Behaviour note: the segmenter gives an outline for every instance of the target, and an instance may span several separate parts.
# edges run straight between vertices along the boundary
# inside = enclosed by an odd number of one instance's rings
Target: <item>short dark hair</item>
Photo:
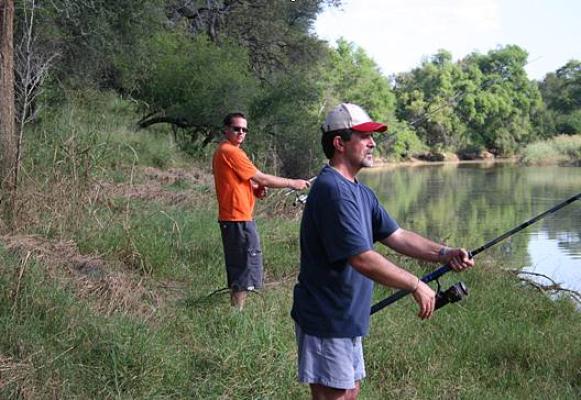
[[[240,118],[247,119],[244,113],[240,112],[235,112],[228,114],[224,119],[224,126],[231,126],[232,122],[234,118]]]
[[[338,130],[327,132],[323,131],[321,142],[324,152],[326,156],[329,160],[334,156],[335,150],[333,143],[333,141],[336,136],[340,136],[343,141],[348,142],[351,138],[353,134],[353,131],[349,129],[342,130]]]

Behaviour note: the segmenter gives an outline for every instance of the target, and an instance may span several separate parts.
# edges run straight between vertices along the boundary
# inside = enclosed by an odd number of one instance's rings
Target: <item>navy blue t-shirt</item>
[[[292,317],[307,334],[322,337],[353,337],[367,335],[372,297],[373,281],[361,274],[348,263],[348,258],[366,251],[373,249],[373,243],[387,237],[400,227],[389,215],[381,205],[373,192],[366,186],[358,182],[351,182],[330,166],[324,166],[309,193],[301,224],[300,239],[301,256],[299,277],[294,289],[293,307],[291,313]]]

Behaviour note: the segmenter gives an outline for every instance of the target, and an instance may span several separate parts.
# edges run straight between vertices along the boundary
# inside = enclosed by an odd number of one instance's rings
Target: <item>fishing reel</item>
[[[293,201],[293,205],[295,208],[298,204],[305,205],[307,200],[308,195],[303,193],[304,194],[298,194],[295,190],[295,200]]]
[[[454,303],[460,301],[465,298],[469,294],[468,289],[466,285],[461,281],[453,285],[446,290],[442,292],[439,281],[437,281],[438,287],[436,295],[436,299],[435,310],[439,309],[449,303]]]

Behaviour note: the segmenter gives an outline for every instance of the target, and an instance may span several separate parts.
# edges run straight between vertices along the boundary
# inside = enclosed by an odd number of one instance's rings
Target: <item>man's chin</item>
[[[364,159],[361,164],[363,168],[370,168],[374,166],[374,160],[372,159]]]

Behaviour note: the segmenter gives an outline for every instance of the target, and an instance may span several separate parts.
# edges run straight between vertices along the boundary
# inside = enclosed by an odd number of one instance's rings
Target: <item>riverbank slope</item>
[[[167,131],[145,135],[127,128],[129,122],[114,112],[56,115],[54,130],[46,126],[26,144],[26,170],[18,195],[18,218],[13,230],[0,237],[0,366],[0,399],[308,399],[308,389],[295,382],[296,355],[293,324],[289,314],[298,267],[298,224],[301,210],[284,191],[275,191],[259,206],[257,218],[265,255],[266,283],[264,290],[251,296],[243,313],[232,310],[224,290],[225,280],[212,180],[205,163],[184,156],[176,150]],[[451,399],[544,398],[577,399],[581,393],[581,336],[581,315],[568,300],[554,301],[517,278],[509,269],[520,267],[482,256],[473,270],[461,276],[472,292],[464,302],[444,307],[431,321],[419,321],[415,304],[407,298],[373,316],[370,334],[365,343],[368,376],[363,385],[362,399]],[[385,255],[420,275],[437,266],[412,263],[386,251]],[[445,287],[459,279],[451,273],[441,282]],[[376,290],[376,301],[391,293],[386,289]]]

